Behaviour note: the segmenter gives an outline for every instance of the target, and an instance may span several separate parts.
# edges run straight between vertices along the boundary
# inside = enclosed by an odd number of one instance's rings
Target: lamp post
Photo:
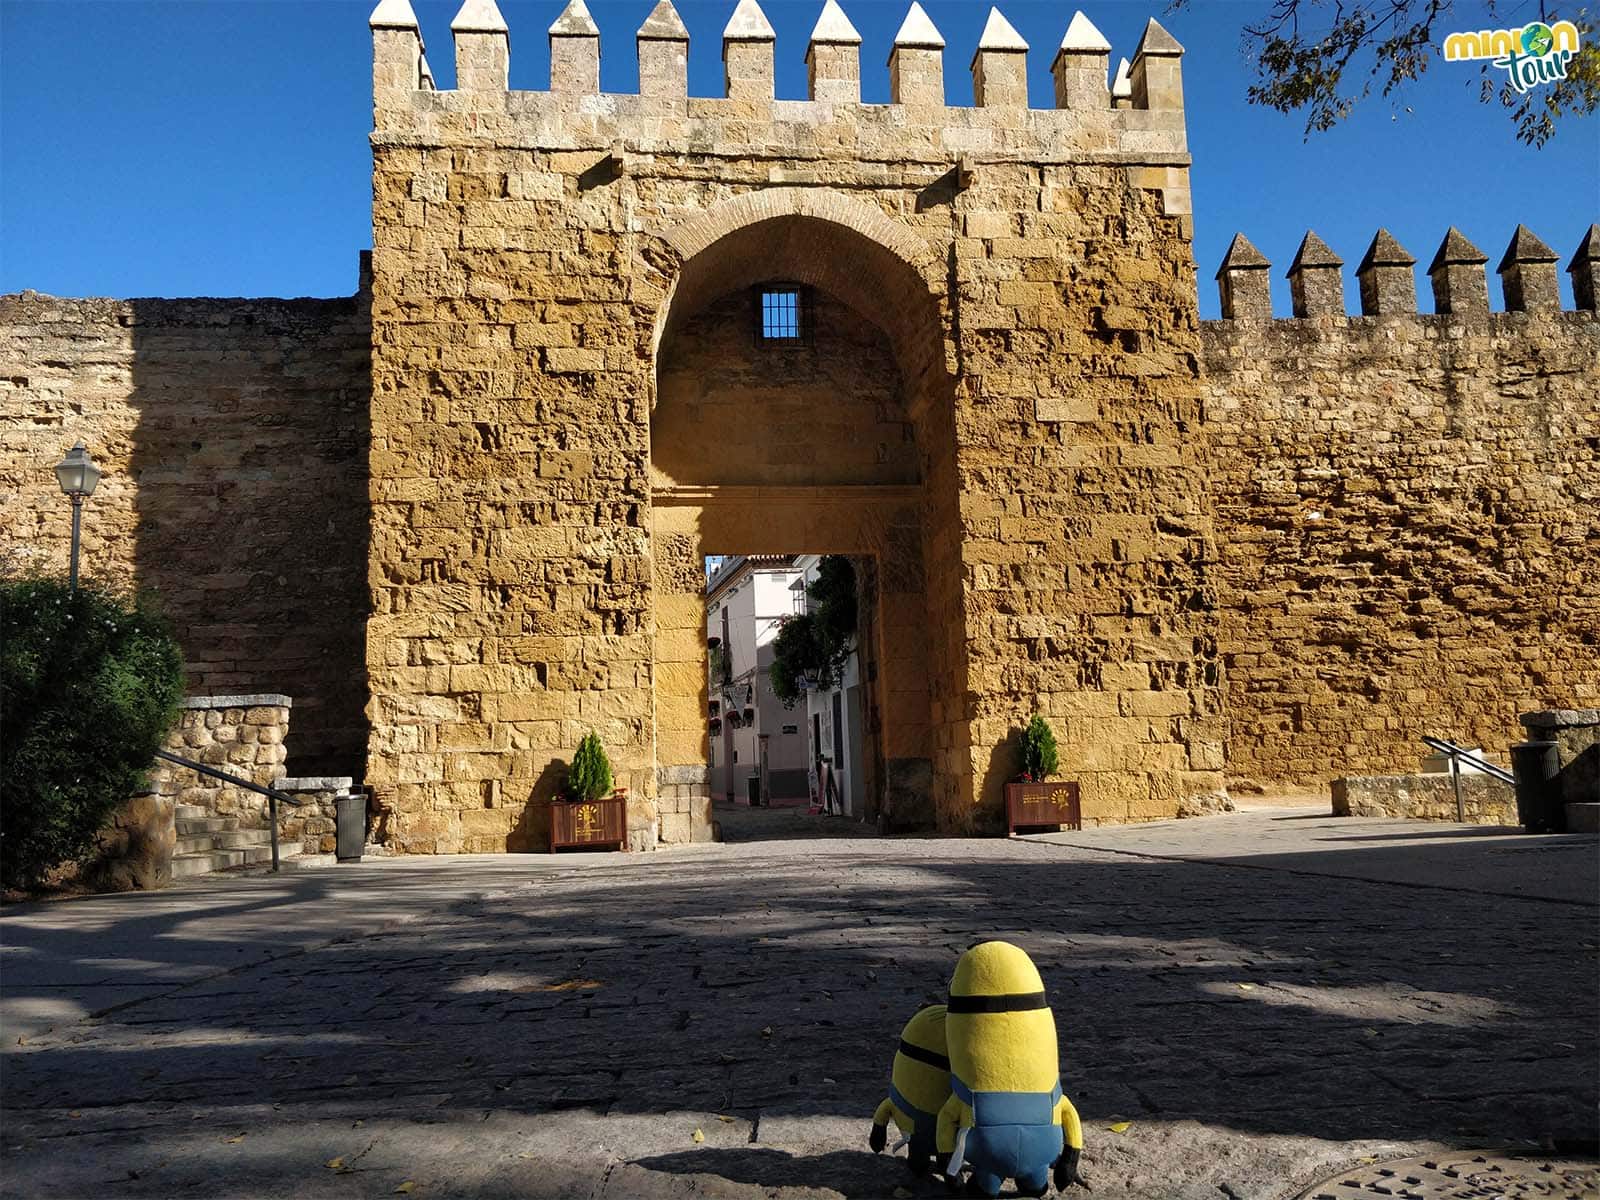
[[[77,586],[82,504],[94,491],[101,473],[89,456],[84,444],[80,439],[54,469],[61,489],[70,498],[72,505],[72,532],[69,575],[69,590],[75,592]]]

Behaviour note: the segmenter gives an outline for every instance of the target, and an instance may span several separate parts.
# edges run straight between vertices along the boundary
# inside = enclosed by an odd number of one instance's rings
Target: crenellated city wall
[[[950,832],[996,828],[1017,724],[1045,710],[1081,778],[1090,821],[1153,819],[1220,785],[1222,750],[1203,447],[1188,435],[1198,422],[1197,341],[1180,45],[1154,20],[1112,83],[1109,45],[1081,14],[1068,26],[1054,60],[1055,108],[1029,107],[1026,44],[996,11],[972,54],[973,106],[946,104],[944,38],[914,7],[890,52],[891,103],[860,102],[860,39],[837,4],[826,4],[808,45],[809,99],[774,97],[774,32],[754,0],[740,0],[722,34],[724,96],[687,96],[687,29],[664,0],[637,32],[641,94],[599,91],[600,28],[576,1],[552,23],[550,89],[509,90],[510,30],[493,2],[468,0],[452,23],[457,87],[437,91],[410,5],[388,0],[374,14],[374,356],[370,782],[406,849],[425,851],[540,845],[543,805],[561,781],[551,764],[595,728],[630,788],[630,828],[663,830],[655,801],[666,778],[704,770],[707,743],[702,551],[872,553],[882,569],[883,751],[893,820],[917,808]],[[768,430],[769,466],[740,489],[720,467],[652,482],[654,447],[670,448],[684,394],[667,373],[701,314],[725,297],[739,310],[766,281],[787,280],[839,299],[886,335],[911,431],[846,492],[796,480],[769,459],[800,448],[838,465],[861,454],[858,424],[782,416],[805,399],[806,354],[847,355],[851,343],[828,332],[782,359],[757,346],[768,387],[742,392],[741,435]],[[861,365],[838,373],[851,395],[884,388]]]
[[[1425,732],[1503,751],[1523,710],[1600,705],[1600,327],[1594,312],[1600,229],[1591,229],[1568,265],[1577,311],[1561,311],[1555,253],[1520,226],[1497,269],[1505,312],[1491,310],[1485,255],[1452,229],[1427,268],[1435,313],[1419,314],[1414,258],[1381,230],[1354,271],[1362,316],[1347,315],[1343,259],[1309,233],[1289,266],[1291,314],[1272,312],[1269,261],[1241,235],[1217,273],[1224,319],[1198,320],[1179,44],[1155,21],[1113,75],[1109,46],[1082,13],[1072,19],[1052,64],[1056,108],[1028,107],[1025,43],[996,11],[971,58],[975,105],[946,105],[944,38],[914,4],[889,58],[890,104],[861,104],[860,37],[829,0],[807,45],[808,99],[774,97],[774,33],[754,0],[740,0],[723,32],[724,95],[687,96],[688,29],[664,0],[636,33],[640,93],[599,91],[600,28],[576,0],[550,25],[550,89],[509,90],[510,31],[493,0],[466,0],[452,24],[457,88],[437,90],[408,0],[382,0],[373,14],[373,248],[370,288],[349,301],[69,301],[29,294],[0,300],[0,533],[13,563],[61,566],[68,510],[48,469],[78,436],[107,470],[84,541],[93,568],[161,590],[178,619],[198,690],[292,693],[291,772],[366,777],[386,843],[406,853],[537,848],[576,741],[597,730],[628,793],[633,847],[706,836],[677,817],[704,790],[707,717],[703,553],[847,553],[875,560],[874,644],[884,816],[930,815],[949,833],[996,829],[1017,727],[1035,710],[1050,717],[1089,824],[1164,818],[1232,783],[1267,787],[1412,767]],[[806,337],[776,350],[755,337],[751,304],[776,281],[816,295]]]
[[[1425,733],[1503,754],[1521,735],[1517,714],[1546,707],[1591,708],[1600,702],[1600,325],[1593,308],[1598,230],[1591,230],[1567,266],[1582,310],[1560,310],[1555,254],[1520,226],[1497,270],[1508,311],[1490,311],[1484,255],[1452,229],[1430,265],[1436,314],[1418,314],[1411,255],[1381,230],[1356,271],[1364,316],[1345,316],[1340,260],[1310,234],[1289,271],[1296,315],[1272,318],[1265,258],[1241,236],[1218,272],[1226,318],[1202,324],[1204,377],[1222,569],[1221,639],[1229,712],[1229,777],[1237,783],[1316,783],[1341,775],[1415,771]]]
[[[74,441],[83,440],[104,474],[83,510],[81,560],[83,576],[151,592],[178,628],[193,694],[286,693],[294,696],[297,723],[287,749],[298,774],[359,774],[365,726],[364,636],[370,335],[365,300],[79,300],[26,293],[0,298],[0,565],[12,570],[66,572],[72,511],[51,470]]]

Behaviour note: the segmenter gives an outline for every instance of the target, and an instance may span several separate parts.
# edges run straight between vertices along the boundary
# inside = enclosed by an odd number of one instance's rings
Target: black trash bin
[[[336,857],[339,862],[359,862],[362,858],[365,844],[367,799],[365,793],[358,792],[339,796],[335,798],[336,816]]]
[[[1559,747],[1555,741],[1531,740],[1513,746],[1510,751],[1515,782],[1518,819],[1528,833],[1565,832],[1565,813],[1562,787],[1560,780]]]

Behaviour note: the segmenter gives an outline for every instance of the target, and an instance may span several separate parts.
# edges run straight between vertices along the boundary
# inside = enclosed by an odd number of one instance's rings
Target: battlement
[[[690,33],[670,0],[661,0],[634,35],[639,71],[638,93],[601,93],[599,84],[602,32],[583,0],[571,0],[548,28],[551,79],[547,91],[509,90],[510,31],[494,0],[466,0],[452,22],[457,88],[437,90],[410,0],[382,0],[369,18],[374,44],[374,143],[381,145],[511,145],[553,149],[615,148],[623,156],[686,153],[745,157],[779,148],[788,156],[899,162],[1020,161],[1120,163],[1139,170],[1135,185],[1162,190],[1168,215],[1189,216],[1187,153],[1181,74],[1183,47],[1152,18],[1133,53],[1110,75],[1111,46],[1082,12],[1074,15],[1053,57],[1055,109],[1032,109],[1028,104],[1027,43],[998,9],[992,9],[971,61],[975,106],[949,107],[945,97],[945,39],[919,4],[912,2],[887,60],[891,99],[886,105],[861,102],[860,36],[837,0],[825,0],[807,46],[808,99],[783,101],[774,94],[776,32],[755,0],[739,0],[722,32],[724,95],[689,97],[687,67]]]
[[[1561,311],[1557,271],[1559,256],[1523,225],[1518,225],[1497,267],[1505,313]],[[1378,230],[1356,269],[1361,316],[1407,315],[1419,312],[1413,258],[1386,229]],[[1456,316],[1490,313],[1485,254],[1451,226],[1427,268],[1436,314]],[[1345,263],[1313,232],[1307,232],[1286,274],[1291,286],[1293,318],[1346,316],[1342,269]],[[1263,323],[1274,318],[1270,293],[1270,261],[1240,233],[1236,235],[1216,273],[1223,319]],[[1571,277],[1576,311],[1594,313],[1600,265],[1600,224],[1591,226],[1565,268]]]

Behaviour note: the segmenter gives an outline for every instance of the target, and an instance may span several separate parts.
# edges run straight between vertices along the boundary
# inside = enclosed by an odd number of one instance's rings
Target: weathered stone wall
[[[169,734],[164,748],[172,753],[241,777],[263,787],[284,775],[292,703],[290,697],[274,694],[187,698],[183,701],[178,726]],[[160,759],[151,773],[155,791],[182,804],[198,806],[217,816],[239,816],[243,828],[265,828],[269,822],[267,797]]]
[[[1084,818],[1104,822],[1172,817],[1185,797],[1217,789],[1222,765],[1222,694],[1217,651],[1215,557],[1198,377],[1198,318],[1189,249],[1157,193],[1128,190],[1104,167],[1065,166],[993,172],[974,186],[974,207],[1025,210],[965,214],[954,266],[961,287],[962,363],[956,417],[963,541],[960,545],[971,740],[945,768],[973,781],[962,805],[996,815],[991,799],[1019,768],[1014,733],[1035,708],[1053,721],[1064,776],[1080,780]]]
[[[686,98],[669,72],[646,71],[654,95],[595,97],[597,30],[558,30],[552,93],[506,92],[506,33],[488,28],[457,33],[459,91],[426,87],[416,29],[401,18],[375,28],[371,713],[368,778],[393,814],[396,845],[410,851],[517,849],[539,844],[538,814],[581,735],[598,730],[630,792],[630,826],[652,824],[671,771],[705,763],[701,551],[739,520],[793,537],[776,551],[873,553],[883,567],[886,788],[921,782],[948,831],[993,826],[1014,728],[1038,708],[1057,719],[1065,772],[1084,780],[1085,812],[1106,820],[1171,816],[1186,792],[1210,792],[1220,779],[1221,725],[1194,294],[1178,47],[1153,23],[1134,62],[1132,101],[1120,107],[1072,73],[1107,75],[1105,53],[1067,54],[1058,110],[1026,109],[1020,51],[979,47],[980,107],[948,109],[926,84],[940,57],[928,47],[896,49],[896,105],[859,105],[850,94],[853,51],[816,57],[810,102],[772,99],[770,36],[729,36],[727,100]],[[920,463],[910,497],[842,497],[858,513],[853,531],[810,494],[681,496],[651,482],[650,407],[674,344],[720,299],[769,279],[803,283],[881,330],[894,355]],[[814,446],[838,465],[855,462],[857,437],[845,426]],[[916,631],[914,686],[894,683],[901,631]],[[910,500],[913,525],[886,516]]]
[[[1331,784],[1333,816],[1343,816],[1445,821],[1498,826],[1519,825],[1514,786],[1485,775],[1462,775],[1460,786],[1462,815],[1458,815],[1455,786],[1450,774],[1415,774],[1398,776],[1359,776],[1335,779]]]
[[[1415,769],[1424,733],[1501,753],[1520,737],[1517,714],[1538,707],[1595,707],[1600,700],[1600,369],[1600,325],[1593,312],[1529,311],[1206,322],[1203,328],[1204,372],[1223,569],[1222,643],[1230,712],[1229,774],[1267,784]]]
[[[55,883],[78,883],[100,891],[149,890],[165,887],[171,880],[176,839],[175,804],[198,805],[214,815],[239,817],[243,828],[266,828],[266,798],[163,760],[156,760],[149,771],[149,791],[131,798],[117,809],[99,835],[95,852],[80,866],[70,863],[52,876]],[[291,702],[283,695],[185,698],[178,723],[165,740],[163,749],[264,785],[282,773]]]
[[[279,804],[279,835],[287,843],[298,843],[301,853],[308,855],[335,854],[337,849],[337,804],[340,799],[351,794],[353,780],[348,777],[285,777],[274,781],[272,787],[297,801],[299,805]]]
[[[1600,804],[1600,708],[1583,710],[1547,710],[1521,714],[1520,721],[1529,739],[1556,742],[1562,800],[1567,804]]]
[[[297,725],[289,749],[297,769],[360,774],[363,721],[369,329],[361,300],[66,300],[25,293],[0,298],[0,562],[14,569],[67,570],[71,511],[51,470],[80,437],[104,474],[83,512],[82,574],[151,590],[176,623],[194,693],[285,692],[296,696]]]
[[[81,865],[73,863],[58,869],[51,877],[52,885],[76,883],[96,891],[156,890],[168,886],[172,877],[172,862],[177,844],[174,802],[171,797],[153,792],[134,796],[118,808],[98,834],[93,854]]]
[[[650,439],[652,485],[843,486],[920,483],[919,455],[892,348],[882,331],[825,292],[807,297],[814,311],[809,336],[802,345],[760,344],[757,337],[759,294],[753,290],[731,293],[683,323],[662,345]]]

